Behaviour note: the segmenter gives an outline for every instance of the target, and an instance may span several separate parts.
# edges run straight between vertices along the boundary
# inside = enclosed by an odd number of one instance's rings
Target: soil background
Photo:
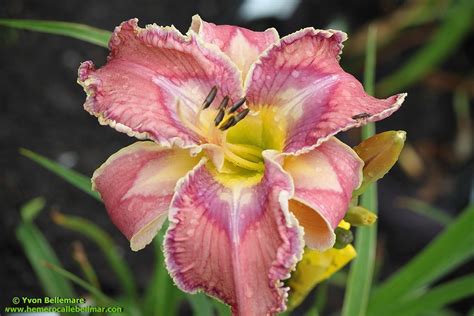
[[[13,296],[42,296],[42,290],[15,236],[15,229],[20,221],[19,208],[27,201],[38,196],[45,196],[48,206],[36,221],[41,230],[57,252],[66,269],[78,273],[78,267],[71,257],[72,241],[82,240],[107,294],[117,294],[117,282],[97,249],[77,235],[55,225],[48,214],[53,207],[67,214],[79,215],[92,220],[109,232],[123,251],[124,260],[130,263],[142,288],[151,277],[153,254],[149,248],[137,253],[130,251],[126,240],[110,222],[102,205],[31,161],[19,155],[19,148],[24,147],[67,165],[88,176],[112,154],[135,140],[102,126],[81,107],[86,96],[76,81],[78,65],[85,60],[93,60],[98,67],[106,61],[107,50],[78,40],[48,34],[0,28],[0,195],[2,210],[0,245],[2,260],[0,271],[0,307],[9,306]],[[459,213],[468,203],[472,185],[473,164],[472,155],[462,161],[453,162],[452,154],[459,127],[453,108],[453,90],[435,88],[424,80],[407,89],[409,96],[401,109],[389,118],[377,124],[378,131],[394,129],[406,130],[409,142],[421,158],[423,171],[415,178],[397,165],[380,183],[379,253],[384,259],[378,278],[384,279],[415,255],[443,228],[440,224],[401,207],[396,202],[400,196],[419,198],[453,216]],[[141,26],[155,22],[161,25],[174,25],[183,32],[187,31],[192,15],[198,13],[206,20],[219,24],[236,24],[257,30],[275,26],[282,36],[306,26],[325,28],[335,20],[344,21],[349,37],[372,20],[388,15],[406,2],[392,0],[370,1],[301,1],[295,11],[286,18],[269,17],[246,21],[237,14],[242,1],[218,0],[184,1],[180,0],[130,1],[67,0],[63,2],[52,0],[2,0],[0,4],[0,18],[20,18],[71,21],[111,30],[122,21],[138,16]],[[460,75],[472,74],[473,43],[471,34],[439,69]],[[377,65],[377,77],[384,76],[403,64],[413,50],[406,50]],[[330,287],[328,313],[341,305],[343,293],[340,288]],[[343,54],[342,61],[357,78],[362,79],[361,63],[353,62]],[[343,139],[353,145],[357,143],[358,130],[343,135]],[[466,300],[454,306],[460,312],[467,311],[473,303]],[[472,264],[461,267],[451,277],[472,271]]]

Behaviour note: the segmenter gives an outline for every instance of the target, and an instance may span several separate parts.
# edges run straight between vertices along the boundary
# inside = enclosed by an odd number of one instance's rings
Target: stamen
[[[352,116],[352,119],[356,120],[368,118],[372,115],[370,114],[365,112],[361,112],[363,113],[360,113],[356,115]]]
[[[215,126],[218,126],[221,122],[223,119],[225,115],[225,111],[224,108],[220,108],[217,115],[214,120]]]
[[[221,109],[225,110],[225,108],[226,108],[229,101],[229,97],[227,96],[225,96],[218,108]]]
[[[238,109],[246,102],[246,98],[245,97],[240,99],[232,105],[229,111],[229,113],[233,113],[234,112]]]
[[[256,146],[244,144],[239,144],[227,143],[226,146],[233,152],[249,160],[257,162],[261,161],[262,155],[262,149]]]
[[[235,116],[235,121],[234,125],[238,122],[240,121],[247,116],[250,111],[250,109],[248,108],[240,112],[236,115]]]
[[[244,168],[250,170],[258,171],[262,171],[264,170],[264,166],[263,162],[253,162],[242,158],[231,151],[228,148],[224,147],[224,154],[227,160],[239,167]]]
[[[213,86],[211,90],[204,101],[202,106],[204,110],[205,109],[208,108],[211,104],[215,98],[217,93],[217,86]]]
[[[224,122],[222,126],[219,127],[220,130],[224,131],[231,127],[237,122],[235,122],[235,118],[236,117],[232,116],[230,117]]]

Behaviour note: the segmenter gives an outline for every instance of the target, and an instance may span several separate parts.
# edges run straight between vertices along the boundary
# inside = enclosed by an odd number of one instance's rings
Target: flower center
[[[264,163],[262,155],[263,150],[268,149],[282,150],[283,144],[283,137],[285,128],[282,119],[276,115],[276,111],[267,106],[260,106],[256,111],[245,106],[246,97],[239,99],[232,103],[229,97],[225,96],[217,107],[210,107],[217,95],[217,87],[214,86],[205,99],[200,110],[192,119],[193,123],[189,122],[182,114],[178,105],[178,113],[186,125],[208,142],[221,146],[224,154],[224,173],[237,174],[262,173],[264,169]]]

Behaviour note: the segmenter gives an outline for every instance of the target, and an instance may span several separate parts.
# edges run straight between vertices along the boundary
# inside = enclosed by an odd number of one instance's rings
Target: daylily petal
[[[271,45],[279,41],[279,37],[278,32],[273,27],[261,32],[252,31],[242,27],[227,25],[217,25],[205,21],[198,15],[194,15],[192,19],[191,30],[199,34],[206,42],[214,44],[223,52],[228,55],[231,59],[239,68],[242,72],[242,78],[245,78],[250,67],[257,59],[260,54]]]
[[[301,257],[303,248],[302,231],[292,214],[288,210],[288,200],[293,190],[291,178],[278,164],[272,161],[266,156],[266,169],[264,175],[250,185],[243,180],[228,178],[212,170],[210,165],[202,163],[177,185],[177,191],[172,203],[170,214],[170,226],[166,235],[165,246],[167,266],[177,285],[185,291],[194,292],[201,289],[207,293],[220,299],[231,306],[234,315],[272,315],[285,309],[287,290],[280,280],[288,278],[290,272]]]
[[[240,72],[227,56],[218,50],[205,44],[194,34],[185,37],[173,27],[160,27],[156,25],[149,25],[144,29],[137,27],[138,19],[132,19],[118,26],[111,38],[109,45],[111,52],[106,65],[96,70],[91,61],[84,62],[79,69],[78,81],[84,88],[88,95],[84,107],[90,113],[98,117],[101,124],[107,124],[128,135],[152,139],[164,146],[170,146],[174,143],[182,147],[192,147],[202,139],[194,126],[202,103],[213,86],[218,86],[217,100],[228,94],[234,101],[241,97]]]
[[[339,64],[339,57],[342,47],[342,43],[347,37],[345,33],[331,30],[327,31],[306,28],[281,39],[280,43],[267,50],[252,67],[246,79],[246,87],[247,105],[256,111],[261,107],[271,107],[275,112],[275,121],[284,120],[286,125],[286,141],[284,147],[284,152],[291,153],[300,153],[309,151],[323,142],[331,136],[341,131],[385,118],[399,108],[406,94],[401,94],[384,99],[377,99],[366,94],[360,82],[351,75],[343,71]]]
[[[295,215],[305,230],[305,242],[308,247],[323,250],[333,247],[335,239],[334,230],[342,219],[348,208],[352,193],[361,184],[363,162],[351,148],[333,137],[310,152],[299,156],[290,156],[285,158],[284,169],[291,174],[295,185],[295,194],[290,204],[290,209]]]
[[[167,216],[169,207],[177,180],[187,174],[198,162],[198,158],[190,157],[189,150],[179,149],[166,149],[152,142],[137,142],[122,149],[110,157],[100,168],[95,171],[92,179],[93,189],[100,193],[112,221],[130,241],[132,250],[139,250],[145,247],[153,238],[161,227]]]

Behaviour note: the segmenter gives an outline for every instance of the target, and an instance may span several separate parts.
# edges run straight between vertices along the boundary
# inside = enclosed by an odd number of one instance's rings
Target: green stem
[[[108,303],[108,304],[115,303],[113,299],[109,297],[96,288],[96,287],[80,278],[68,271],[60,267],[48,262],[44,261],[44,266],[57,273],[63,277],[69,280],[83,288],[93,295],[97,297],[102,301]]]
[[[377,228],[376,223],[369,227],[359,227],[356,232],[355,247],[358,253],[357,257],[351,265],[342,313],[343,316],[364,316],[366,314],[371,288],[374,269]],[[364,85],[368,94],[374,94],[374,88],[375,67],[376,55],[376,28],[371,26],[368,33],[366,60],[364,78]],[[377,212],[377,188],[375,184],[371,184],[361,198],[361,206],[371,210],[375,213]],[[375,127],[374,123],[370,123],[362,128],[362,139],[367,139],[375,134]]]

